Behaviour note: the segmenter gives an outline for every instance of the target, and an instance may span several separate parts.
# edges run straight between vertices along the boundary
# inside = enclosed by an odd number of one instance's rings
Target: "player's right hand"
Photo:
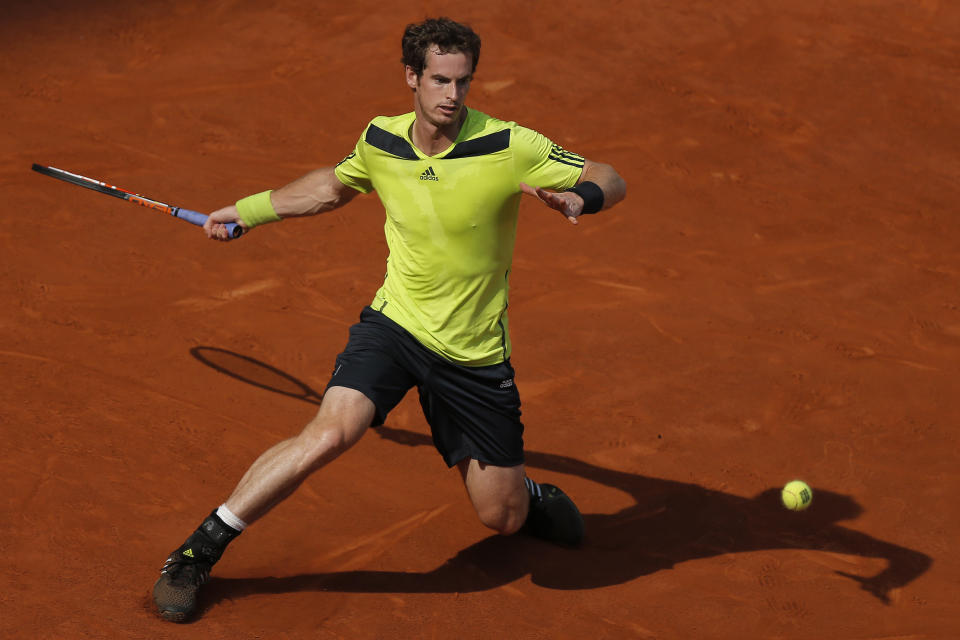
[[[208,238],[223,241],[227,241],[231,239],[226,227],[225,223],[237,223],[245,233],[249,229],[241,220],[235,205],[231,205],[215,211],[209,215],[209,217],[203,227],[204,232]]]

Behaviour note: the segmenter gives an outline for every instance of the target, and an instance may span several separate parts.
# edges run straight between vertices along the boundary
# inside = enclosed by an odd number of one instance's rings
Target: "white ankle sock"
[[[216,514],[225,524],[239,532],[242,532],[247,527],[246,523],[229,510],[224,502],[217,510]]]

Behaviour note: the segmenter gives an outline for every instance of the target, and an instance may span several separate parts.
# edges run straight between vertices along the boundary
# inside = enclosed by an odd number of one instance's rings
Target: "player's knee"
[[[299,438],[301,447],[303,451],[303,458],[304,464],[308,469],[315,470],[337,457],[349,448],[352,443],[343,429],[332,427],[328,427],[323,429],[305,430]]]
[[[478,507],[477,512],[480,521],[487,527],[502,535],[510,535],[517,532],[523,526],[526,515],[526,510],[515,505],[501,504],[493,504]]]

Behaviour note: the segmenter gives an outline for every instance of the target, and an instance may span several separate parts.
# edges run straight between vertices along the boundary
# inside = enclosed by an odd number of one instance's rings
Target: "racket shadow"
[[[206,346],[199,346],[190,349],[190,353],[195,359],[221,373],[256,387],[317,405],[321,404],[323,395],[312,388],[301,380],[275,367],[254,358],[216,347]]]

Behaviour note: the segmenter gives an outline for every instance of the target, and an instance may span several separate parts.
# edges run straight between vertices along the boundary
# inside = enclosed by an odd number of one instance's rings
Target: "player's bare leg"
[[[570,498],[556,486],[549,484],[537,484],[527,477],[524,466],[502,467],[485,464],[469,458],[458,464],[467,492],[480,519],[486,526],[506,536],[519,531],[563,545],[576,546],[581,543],[584,533],[584,527],[581,514]]]
[[[326,393],[317,415],[298,436],[278,443],[259,457],[244,475],[226,503],[228,509],[247,524],[251,524],[292,493],[311,474],[339,456],[359,440],[372,422],[375,411],[374,404],[359,391],[343,387],[331,387]]]
[[[501,467],[485,464],[473,459],[465,459],[458,464],[467,492],[481,522],[486,526],[502,534],[507,535],[514,533],[521,528],[526,519],[530,503],[530,496],[524,483],[525,473],[523,465],[511,467]]]
[[[372,422],[375,410],[373,403],[360,392],[342,387],[331,387],[327,391],[317,416],[296,436],[278,443],[262,454],[246,472],[226,503],[210,514],[184,544],[170,555],[153,590],[154,601],[162,617],[173,622],[185,622],[196,610],[198,589],[206,580],[212,567],[219,559],[229,542],[238,535],[246,525],[260,518],[294,491],[309,475],[334,459],[358,441]]]

